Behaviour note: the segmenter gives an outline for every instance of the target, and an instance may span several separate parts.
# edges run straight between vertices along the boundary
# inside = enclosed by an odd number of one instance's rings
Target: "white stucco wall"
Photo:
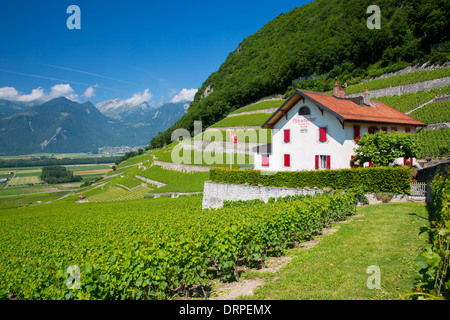
[[[381,127],[386,127],[389,134],[394,127],[400,132],[404,132],[407,126],[382,124],[376,123],[358,123],[346,122],[343,128],[339,120],[333,115],[325,110],[323,114],[312,102],[306,100],[305,102],[299,101],[287,114],[287,120],[284,115],[275,126],[272,131],[272,153],[270,156],[270,163],[269,167],[261,167],[261,155],[255,154],[254,161],[256,170],[285,171],[315,170],[315,156],[318,155],[330,156],[331,169],[350,168],[350,160],[356,146],[354,139],[354,125],[360,125],[360,136],[368,132],[369,127],[377,126],[381,131]],[[327,127],[327,142],[319,142],[319,127]],[[306,116],[302,116],[298,114],[299,109],[304,106],[309,107],[311,114]],[[291,167],[284,167],[284,154],[290,154]],[[290,143],[284,143],[284,129],[290,129]],[[396,159],[397,164],[403,165],[403,159]],[[415,133],[415,127],[409,127],[412,133]]]

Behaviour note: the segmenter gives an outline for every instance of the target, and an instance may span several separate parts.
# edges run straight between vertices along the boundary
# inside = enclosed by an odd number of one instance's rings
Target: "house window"
[[[316,155],[315,158],[315,168],[318,169],[330,169],[331,167],[331,157],[328,155]]]
[[[406,129],[405,127],[405,132],[407,133],[411,133],[409,132],[411,131],[409,127],[407,127]]]
[[[368,133],[371,134],[376,134],[374,133],[378,132],[378,128],[376,127],[369,127],[368,129]]]
[[[290,167],[290,154],[284,154],[284,166],[286,167]]]
[[[359,141],[360,139],[360,126],[355,125],[354,128],[354,139],[355,141]]]
[[[327,140],[327,127],[319,127],[319,141],[322,142],[326,142]]]
[[[392,132],[396,132],[397,131],[397,127],[392,127],[391,130]]]
[[[310,109],[308,107],[304,106],[300,108],[298,114],[300,115],[307,116],[305,115],[310,115]]]
[[[289,143],[290,141],[290,129],[285,129],[284,132],[284,141],[285,143]]]
[[[270,162],[269,161],[269,156],[267,155],[262,155],[261,165],[264,167],[269,167]]]
[[[381,130],[385,132],[387,132],[387,127],[382,127]]]

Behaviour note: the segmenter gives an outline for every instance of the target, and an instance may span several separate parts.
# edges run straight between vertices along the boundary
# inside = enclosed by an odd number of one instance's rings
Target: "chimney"
[[[338,85],[338,81],[336,76],[335,81],[335,83],[333,87],[333,95],[336,97],[341,98],[345,98],[346,96],[346,87],[344,86]]]
[[[370,106],[370,92],[369,94],[368,89],[366,86],[365,90],[365,94],[364,92],[363,97],[364,105]]]

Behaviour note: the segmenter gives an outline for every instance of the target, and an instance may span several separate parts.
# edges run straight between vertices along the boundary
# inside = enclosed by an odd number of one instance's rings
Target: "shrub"
[[[307,187],[330,188],[336,190],[347,190],[362,186],[366,192],[390,192],[398,194],[410,194],[411,168],[407,167],[374,167],[372,168],[361,168],[313,171],[277,172],[272,175],[261,175],[261,172],[257,170],[245,170],[222,168],[215,168],[210,171],[210,180],[215,182],[257,185],[280,187],[303,188]]]
[[[448,172],[443,175],[436,175],[431,184],[431,201],[428,205],[429,212],[432,220],[431,227],[423,227],[420,232],[428,232],[430,237],[430,243],[426,246],[425,251],[416,258],[416,263],[418,267],[420,276],[420,280],[417,285],[417,289],[428,295],[430,294],[439,298],[450,299],[450,275],[448,272],[450,233],[449,229],[450,223],[450,179]]]

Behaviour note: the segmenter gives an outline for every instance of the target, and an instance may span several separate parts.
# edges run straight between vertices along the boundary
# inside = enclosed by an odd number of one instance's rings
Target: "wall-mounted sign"
[[[310,117],[308,118],[301,116],[299,118],[295,118],[294,117],[293,122],[299,124],[301,128],[307,128],[311,122],[315,122],[316,121],[316,117]]]

